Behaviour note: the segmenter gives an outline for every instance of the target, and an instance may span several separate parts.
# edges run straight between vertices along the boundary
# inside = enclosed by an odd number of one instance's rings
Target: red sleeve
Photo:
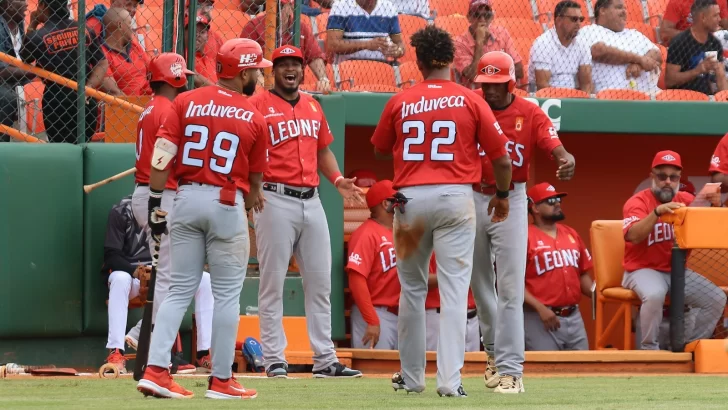
[[[719,5],[720,13],[719,15],[721,19],[725,19],[728,18],[728,3],[727,3],[723,1],[718,1]]]
[[[540,108],[536,108],[533,112],[532,136],[536,138],[536,143],[539,148],[550,156],[552,151],[557,147],[562,145],[557,132],[550,119]]]
[[[713,154],[709,168],[709,173],[720,172],[718,173],[728,174],[728,134],[726,134],[719,142]]]
[[[688,206],[695,200],[695,196],[689,193],[684,191],[680,191],[675,199],[676,202],[681,202]]]
[[[677,24],[681,17],[681,13],[683,12],[683,8],[681,3],[684,1],[680,0],[670,0],[665,8],[665,11],[663,16],[663,20],[669,21]]]
[[[632,225],[647,216],[654,211],[651,209],[647,209],[645,202],[636,197],[631,197],[625,204],[623,208],[623,235],[626,235]]]
[[[263,173],[268,170],[267,155],[267,142],[268,136],[266,124],[261,115],[254,115],[255,119],[253,125],[256,129],[255,141],[249,154],[249,173]]]
[[[180,119],[181,105],[181,99],[177,98],[174,101],[167,115],[159,119],[161,124],[157,133],[157,137],[166,139],[173,143],[179,147],[182,134]]]
[[[265,27],[264,20],[265,13],[261,13],[251,20],[244,26],[240,35],[240,38],[246,38],[251,39],[259,43],[260,47],[264,47],[264,38],[263,31]]]
[[[363,278],[368,278],[372,269],[373,257],[377,249],[377,245],[374,240],[374,236],[370,234],[372,232],[367,230],[364,224],[353,232],[348,244],[349,256],[346,269],[352,271],[359,273]]]
[[[484,101],[473,96],[469,96],[471,102],[474,102],[474,107],[476,115],[478,129],[476,133],[481,147],[486,153],[489,159],[492,161],[508,154],[505,147],[508,141],[495,117],[490,109]]]
[[[348,271],[349,288],[355,303],[367,324],[374,326],[380,325],[379,319],[371,300],[371,296],[368,287],[366,278],[357,272],[352,270]]]
[[[325,148],[330,145],[333,141],[333,136],[330,130],[330,128],[322,108],[316,100],[312,100],[313,104],[315,104],[318,108],[318,110],[321,114],[321,127],[319,131],[318,140],[318,149],[320,150]]]
[[[301,24],[301,32],[303,39],[304,44],[303,45],[304,57],[306,65],[310,64],[314,59],[320,58],[325,61],[325,55],[319,46],[318,42],[314,36],[310,25],[302,21]]]
[[[589,251],[581,237],[577,234],[575,230],[572,229],[572,233],[577,239],[579,243],[580,260],[579,263],[580,273],[585,273],[593,267],[593,263],[591,255]]]
[[[429,273],[432,274],[436,274],[437,272],[437,265],[435,255],[433,251],[429,264]]]
[[[392,110],[394,98],[390,98],[385,106],[378,124],[371,139],[371,142],[377,150],[379,152],[385,154],[391,153],[396,139],[396,133],[394,129],[394,125],[392,115]]]

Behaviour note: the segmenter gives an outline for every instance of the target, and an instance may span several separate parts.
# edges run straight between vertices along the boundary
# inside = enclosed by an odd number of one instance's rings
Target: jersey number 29
[[[225,175],[230,173],[232,169],[240,139],[237,135],[224,131],[220,131],[215,136],[213,140],[212,154],[210,157],[209,168],[213,171]],[[184,144],[184,148],[182,164],[195,167],[204,167],[204,158],[197,158],[192,154],[196,151],[202,151],[206,149],[209,137],[209,131],[208,127],[200,125],[191,124],[186,126],[185,131],[185,137],[192,138],[199,134],[199,141],[189,141]]]
[[[415,136],[406,137],[404,141],[403,161],[424,161],[425,157],[425,153],[416,153],[410,152],[411,148],[425,144],[425,136],[427,131],[437,134],[444,132],[446,136],[437,137],[432,139],[430,150],[430,160],[435,161],[452,161],[454,158],[454,153],[443,153],[439,151],[440,146],[446,146],[451,145],[455,142],[456,134],[456,125],[454,121],[435,121],[432,123],[431,130],[426,130],[426,126],[424,122],[419,120],[412,120],[403,122],[403,135],[411,134],[414,129]]]

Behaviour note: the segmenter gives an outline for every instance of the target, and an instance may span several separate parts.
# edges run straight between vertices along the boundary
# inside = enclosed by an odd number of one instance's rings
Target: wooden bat
[[[4,133],[17,140],[30,143],[46,143],[46,142],[30,135],[8,126],[2,125],[0,123],[0,132]]]
[[[127,176],[136,172],[136,168],[134,167],[115,175],[98,182],[88,185],[84,185],[83,189],[86,194],[90,193],[90,192],[99,187]]]
[[[45,79],[73,89],[78,91],[78,83],[74,81],[59,75],[25,63],[21,60],[0,51],[0,61],[11,65]],[[90,87],[85,87],[86,95],[95,99],[114,105],[118,105],[125,109],[139,113],[143,112],[143,107],[106,93],[102,92]]]

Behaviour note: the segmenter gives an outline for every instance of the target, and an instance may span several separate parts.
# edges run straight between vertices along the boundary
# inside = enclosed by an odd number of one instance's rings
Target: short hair
[[[450,34],[446,31],[433,25],[428,25],[413,34],[410,39],[410,43],[415,49],[417,58],[427,69],[438,69],[445,68],[453,62],[455,50],[453,40]]]
[[[610,7],[612,4],[613,0],[597,0],[596,4],[594,6],[594,18],[596,19],[599,17],[601,9],[604,8]]]
[[[708,8],[717,4],[716,0],[695,0],[691,8],[691,14],[694,16],[704,11]]]
[[[57,19],[65,19],[71,17],[70,12],[68,8],[68,0],[40,0],[40,3],[44,5],[47,9],[49,13],[49,17]]]
[[[560,2],[555,6],[554,15],[554,17],[561,17],[567,9],[574,8],[581,9],[579,4],[574,1],[569,0],[565,0]]]

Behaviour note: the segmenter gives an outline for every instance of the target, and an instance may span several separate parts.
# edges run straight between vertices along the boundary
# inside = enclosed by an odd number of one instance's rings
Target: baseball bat
[[[30,143],[46,143],[46,142],[30,135],[8,126],[0,124],[0,132],[4,133],[17,140]]]
[[[148,284],[148,288],[147,297],[144,305],[144,309],[141,327],[137,347],[137,353],[133,375],[134,381],[139,381],[143,376],[147,364],[150,344],[152,325],[152,314],[154,306],[154,292],[161,239],[161,235],[152,235],[154,243],[154,249],[152,249],[152,267]],[[156,210],[156,214],[161,218],[166,216],[167,212],[160,210]]]
[[[86,194],[90,193],[90,192],[99,187],[127,176],[136,172],[136,168],[134,167],[115,175],[98,182],[88,185],[84,185],[83,189]]]
[[[37,76],[75,90],[78,90],[78,83],[74,81],[59,75],[25,63],[21,60],[0,51],[0,61],[36,75]],[[143,107],[137,105],[109,94],[102,92],[90,87],[85,87],[86,95],[95,99],[114,105],[118,105],[125,109],[139,113],[143,112]]]

